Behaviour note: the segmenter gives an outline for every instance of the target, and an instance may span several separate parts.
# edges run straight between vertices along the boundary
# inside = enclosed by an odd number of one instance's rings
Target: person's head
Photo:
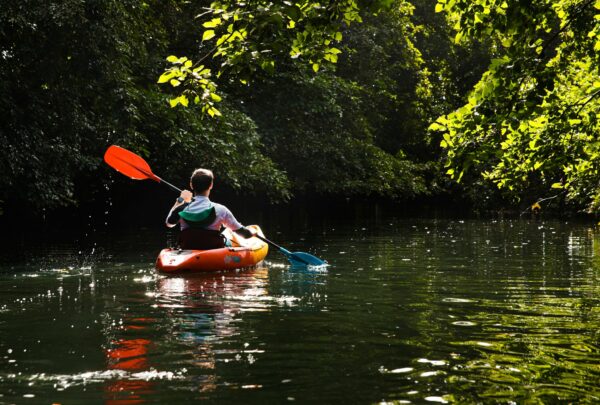
[[[194,171],[191,177],[190,181],[190,185],[194,194],[198,195],[204,193],[212,188],[213,184],[214,176],[212,171],[205,169],[199,168]]]

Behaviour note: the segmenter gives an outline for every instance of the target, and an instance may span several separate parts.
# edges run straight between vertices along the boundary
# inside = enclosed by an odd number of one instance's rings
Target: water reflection
[[[575,401],[584,398],[592,402],[599,401],[600,351],[597,332],[599,323],[597,271],[593,232],[588,229],[565,231],[563,224],[504,224],[500,227],[490,227],[497,233],[480,232],[465,238],[470,229],[468,224],[451,224],[435,233],[435,243],[424,241],[430,253],[406,271],[420,272],[420,276],[410,278],[414,285],[404,292],[412,295],[411,304],[420,314],[408,325],[421,332],[417,337],[408,339],[412,347],[424,349],[411,359],[380,367],[379,373],[405,385],[391,398],[400,398],[404,401],[467,402],[490,401],[513,402],[532,401],[536,402]],[[407,245],[409,252],[427,236],[416,232]],[[455,264],[453,256],[461,257]]]
[[[134,403],[153,402],[176,403],[202,400],[245,403],[338,402],[486,403],[491,402],[600,402],[599,296],[600,232],[587,226],[557,222],[402,220],[381,220],[374,224],[338,224],[311,236],[310,244],[324,251],[332,265],[325,273],[291,268],[275,256],[263,269],[186,277],[162,277],[151,268],[156,250],[134,249],[122,242],[124,253],[104,245],[104,259],[90,264],[70,263],[63,249],[42,272],[34,256],[20,269],[0,272],[0,395],[0,401],[20,403],[26,394],[60,403],[81,402]],[[296,245],[299,251],[309,246]]]
[[[121,370],[133,372],[137,372],[147,370],[149,366],[147,357],[148,347],[152,343],[147,339],[123,339],[111,343],[112,348],[107,350],[108,370]],[[116,379],[118,380],[108,382],[105,388],[105,392],[106,404],[115,405],[137,404],[145,402],[143,398],[153,395],[152,381],[141,379]]]
[[[126,370],[125,378],[108,382],[105,388],[107,403],[139,403],[152,399],[156,389],[154,380],[138,379],[144,370],[155,373],[168,363],[170,371],[177,370],[189,385],[187,389],[197,392],[202,399],[224,385],[231,389],[232,383],[218,382],[222,376],[218,365],[237,364],[253,365],[266,351],[265,344],[252,337],[240,341],[243,332],[245,314],[264,313],[274,309],[290,310],[300,305],[305,306],[317,303],[323,305],[325,297],[318,293],[319,283],[314,284],[315,273],[289,270],[287,266],[261,267],[245,271],[190,275],[183,277],[161,276],[154,274],[135,277],[133,282],[146,288],[114,306],[121,311],[112,311],[105,324],[104,335],[110,339],[107,352],[108,370]],[[136,313],[145,311],[143,307],[153,308],[154,317],[141,317]],[[259,384],[241,384],[242,389],[257,388]]]

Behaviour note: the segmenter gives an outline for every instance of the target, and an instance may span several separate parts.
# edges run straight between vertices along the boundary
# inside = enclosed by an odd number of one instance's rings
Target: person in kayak
[[[170,228],[180,224],[181,232],[179,238],[180,249],[196,249],[201,250],[223,248],[229,243],[221,233],[222,227],[226,227],[245,238],[254,236],[253,232],[239,223],[229,209],[223,205],[210,201],[209,196],[213,186],[214,178],[212,171],[205,169],[196,169],[191,176],[190,185],[192,191],[183,190],[170,211],[166,219],[166,225]]]

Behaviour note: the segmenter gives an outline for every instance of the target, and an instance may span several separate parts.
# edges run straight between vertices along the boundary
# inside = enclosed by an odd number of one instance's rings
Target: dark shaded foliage
[[[390,7],[391,1],[360,2],[364,20],[360,25],[356,15],[339,17],[330,30],[318,9],[311,18],[297,20],[301,30],[308,30],[311,40],[302,44],[305,54],[322,60],[291,59],[283,44],[295,37],[274,32],[266,14],[260,47],[265,53],[256,57],[258,68],[252,58],[233,60],[249,66],[226,70],[218,81],[221,117],[213,120],[194,108],[169,108],[169,99],[180,94],[177,87],[165,91],[156,81],[169,65],[165,60],[169,55],[188,55],[191,59],[204,58],[212,43],[202,41],[203,29],[197,17],[209,2],[108,0],[53,0],[42,4],[28,0],[5,4],[0,10],[0,132],[0,200],[6,206],[40,210],[87,203],[102,194],[109,179],[101,157],[108,146],[115,143],[142,155],[162,177],[183,185],[194,167],[210,167],[227,189],[242,194],[254,194],[270,200],[285,200],[297,193],[311,193],[409,198],[444,191],[448,185],[440,178],[438,141],[426,130],[432,119],[460,105],[475,80],[468,71],[478,71],[488,62],[485,50],[475,45],[458,48],[451,41],[446,23],[428,1],[400,2],[376,15],[381,6]],[[215,72],[222,66],[219,59],[206,58],[202,63]],[[321,36],[336,42],[310,52]],[[240,77],[253,79],[250,85],[240,84]],[[296,16],[286,9],[286,19]],[[319,20],[326,31],[320,33]]]

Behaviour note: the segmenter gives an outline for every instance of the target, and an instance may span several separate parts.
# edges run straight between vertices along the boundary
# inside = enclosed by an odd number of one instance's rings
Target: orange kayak
[[[262,262],[268,252],[268,244],[255,237],[246,239],[234,233],[227,229],[223,234],[232,242],[232,246],[218,249],[204,250],[194,250],[164,249],[160,252],[156,262],[156,267],[158,271],[165,273],[191,273],[238,269],[243,268],[253,267]],[[251,229],[263,236],[261,229],[256,225],[250,225],[246,227]]]

